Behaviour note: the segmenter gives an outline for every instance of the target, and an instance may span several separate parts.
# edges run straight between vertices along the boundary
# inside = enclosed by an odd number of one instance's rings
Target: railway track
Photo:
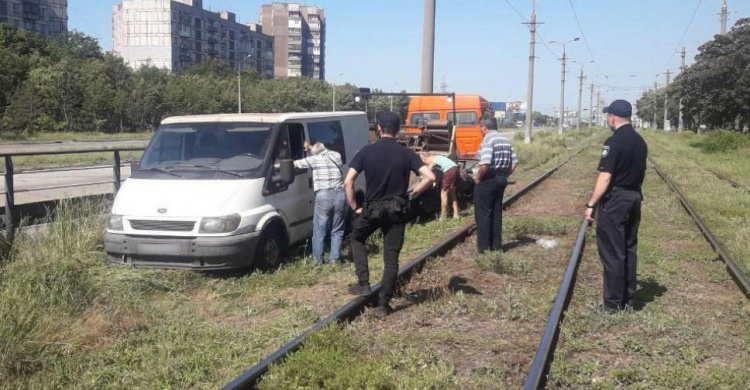
[[[285,345],[239,376],[223,388],[224,390],[254,388],[268,371],[271,365],[280,363],[292,353],[299,349],[308,339],[316,333],[334,323],[352,320],[364,312],[365,307],[373,301],[380,291],[380,283],[372,287],[372,294],[368,297],[356,297],[330,314],[322,320],[316,323]],[[441,242],[424,252],[418,257],[401,268],[398,274],[399,280],[403,282],[419,271],[432,259],[445,254],[452,248],[466,240],[475,228],[473,223],[456,231]],[[542,174],[527,185],[505,199],[503,203],[505,208],[509,207],[530,191],[537,186],[570,161],[573,157],[582,151],[579,150],[551,169]]]
[[[750,194],[750,188],[748,188],[739,183],[734,180],[727,177],[722,174],[721,174],[714,170],[708,169],[706,170],[709,171],[709,172],[721,180],[722,180],[728,183],[733,187],[740,190],[744,191],[746,194]]]
[[[525,389],[540,389],[545,387],[554,357],[562,323],[575,288],[579,267],[585,248],[588,223],[584,220],[580,224],[572,250],[559,288],[532,364],[524,385]],[[315,333],[336,322],[353,320],[363,312],[365,307],[379,293],[380,285],[375,285],[371,297],[354,299],[311,327],[278,350],[225,386],[226,390],[234,389],[255,388],[271,365],[280,363],[299,348]],[[651,160],[651,167],[676,195],[682,206],[696,223],[704,236],[724,262],[729,273],[734,281],[746,297],[750,298],[750,284],[747,277],[718,239],[712,233],[673,182]],[[400,270],[399,275],[400,280],[407,280],[426,265],[430,260],[443,255],[469,237],[475,226],[471,224],[453,233],[443,241],[428,250]],[[572,159],[574,154],[505,200],[504,206],[508,207],[546,179]]]

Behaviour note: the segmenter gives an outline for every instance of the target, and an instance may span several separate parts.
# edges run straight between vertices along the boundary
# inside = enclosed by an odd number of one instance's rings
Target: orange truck
[[[494,116],[489,101],[478,95],[456,95],[455,108],[456,114],[454,119],[454,102],[450,98],[443,96],[415,96],[410,99],[407,115],[406,126],[400,137],[401,142],[418,151],[439,151],[452,152],[453,156],[460,160],[469,160],[476,159],[482,140],[482,136],[479,129],[479,120],[484,116]],[[455,127],[455,134],[451,133]],[[453,142],[454,148],[450,147]]]

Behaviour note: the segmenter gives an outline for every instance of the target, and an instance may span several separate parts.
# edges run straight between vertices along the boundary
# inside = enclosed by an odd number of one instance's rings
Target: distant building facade
[[[67,10],[68,4],[68,0],[0,0],[0,23],[5,23],[18,28],[38,33],[47,38],[52,38],[62,34],[68,31],[68,15]]]
[[[189,67],[210,59],[220,60],[233,69],[242,68],[255,68],[264,78],[272,78],[274,74],[274,41],[272,37],[263,33],[260,25],[254,24],[245,25],[237,22],[235,13],[225,11],[213,12],[203,9],[202,0],[123,0],[123,2],[114,6],[113,19],[113,51],[122,57],[131,67],[136,68],[147,64],[171,70],[178,73]]]
[[[262,28],[265,33],[273,36],[275,41],[274,64],[274,72],[276,77],[296,77],[300,76],[325,80],[325,51],[326,23],[324,10],[317,7],[296,4],[276,2],[262,6],[261,19]]]

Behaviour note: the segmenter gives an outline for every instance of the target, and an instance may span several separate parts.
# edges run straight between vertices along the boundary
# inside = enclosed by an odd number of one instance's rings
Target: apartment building
[[[67,0],[0,0],[0,23],[5,23],[18,28],[38,33],[47,38],[52,38],[68,31],[68,27]]]
[[[263,33],[262,28],[259,24],[241,24],[234,13],[226,11],[213,12],[203,9],[202,0],[123,0],[121,4],[115,5],[113,15],[113,51],[121,56],[133,69],[148,64],[178,72],[208,59],[218,59],[234,69],[254,67],[264,78],[272,78],[274,74],[274,38]]]
[[[317,7],[286,3],[273,3],[262,6],[261,23],[264,32],[274,37],[275,42],[274,61],[274,72],[276,77],[294,77],[301,76],[321,79],[325,79],[325,46],[326,26],[324,10]]]

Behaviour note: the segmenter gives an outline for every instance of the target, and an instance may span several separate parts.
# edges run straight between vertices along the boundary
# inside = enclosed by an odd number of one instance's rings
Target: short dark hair
[[[400,119],[399,115],[393,112],[389,111],[385,111],[378,114],[378,124],[381,128],[383,132],[389,135],[394,136],[398,134],[400,130]]]
[[[483,116],[480,122],[484,127],[485,127],[490,130],[497,130],[497,122],[496,118],[487,116]]]

